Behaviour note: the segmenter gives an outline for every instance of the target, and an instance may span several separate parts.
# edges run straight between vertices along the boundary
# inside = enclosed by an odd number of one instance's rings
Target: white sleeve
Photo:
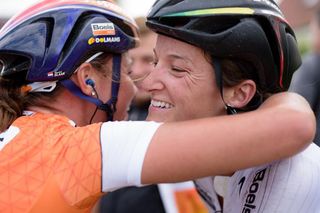
[[[134,185],[138,186],[141,185],[141,175],[144,158],[149,145],[155,132],[162,123],[135,121],[137,122],[129,121],[124,121],[122,122],[107,122],[102,124],[100,136],[101,135],[102,165],[102,191],[105,192],[115,190],[119,188]]]

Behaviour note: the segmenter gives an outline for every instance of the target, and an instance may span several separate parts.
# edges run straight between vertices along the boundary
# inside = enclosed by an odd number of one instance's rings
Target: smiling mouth
[[[158,108],[165,109],[169,109],[173,107],[173,105],[169,103],[162,101],[155,100],[151,100],[151,106]]]

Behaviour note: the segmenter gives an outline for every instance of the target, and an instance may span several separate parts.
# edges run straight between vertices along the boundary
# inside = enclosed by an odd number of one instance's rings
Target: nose
[[[162,90],[164,87],[163,80],[163,71],[156,67],[153,67],[151,71],[147,77],[142,81],[141,86],[145,91],[152,92],[159,90]]]

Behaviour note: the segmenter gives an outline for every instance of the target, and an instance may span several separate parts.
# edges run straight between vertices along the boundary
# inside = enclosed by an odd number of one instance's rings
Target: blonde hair
[[[150,30],[146,25],[146,18],[142,16],[135,18],[135,20],[138,26],[139,30],[139,36],[144,36],[150,34],[148,33],[152,33],[154,32]]]

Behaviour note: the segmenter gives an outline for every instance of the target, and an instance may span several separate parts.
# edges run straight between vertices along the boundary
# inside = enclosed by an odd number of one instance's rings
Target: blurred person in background
[[[156,34],[147,28],[145,24],[146,18],[144,17],[139,17],[135,19],[139,28],[139,34],[140,42],[139,46],[129,51],[130,69],[129,73],[131,77],[136,80],[134,82],[137,88],[136,94],[130,107],[129,116],[129,120],[145,120],[148,112],[148,108],[150,103],[150,94],[141,87],[141,83],[144,78],[150,73],[153,68],[153,48],[155,44],[156,40]]]
[[[293,76],[291,84],[289,90],[295,92],[299,93],[300,95],[304,96],[311,106],[316,116],[317,120],[317,129],[314,141],[320,147],[320,122],[319,124],[320,114],[320,8],[317,9],[313,15],[309,27],[311,35],[311,52],[303,58],[302,66],[297,70]]]
[[[128,187],[109,193],[102,198],[100,202],[100,212],[125,213],[204,213],[208,212],[205,206],[197,192],[192,181],[173,184],[165,184],[151,185],[143,187]],[[139,34],[140,42],[138,47],[129,50],[128,54],[130,63],[129,74],[133,80],[138,90],[133,100],[129,113],[129,120],[145,120],[148,113],[148,109],[150,104],[150,93],[145,90],[142,86],[144,78],[153,70],[153,49],[156,43],[156,34],[145,26],[146,18],[144,17],[139,17],[135,19],[139,28]]]

